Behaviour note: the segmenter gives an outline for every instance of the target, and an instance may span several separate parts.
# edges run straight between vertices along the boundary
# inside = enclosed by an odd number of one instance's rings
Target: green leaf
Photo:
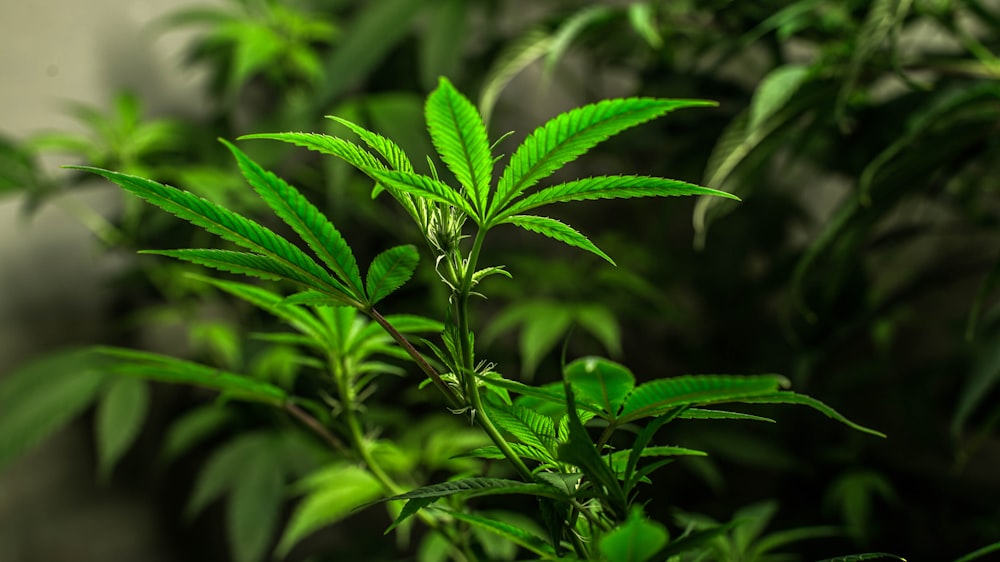
[[[538,233],[562,242],[568,245],[580,248],[595,254],[601,257],[613,265],[616,265],[614,261],[582,234],[571,227],[557,220],[547,217],[532,215],[515,215],[504,219],[500,224],[512,224],[529,231]]]
[[[368,270],[366,278],[366,286],[369,306],[373,305],[395,291],[410,279],[419,261],[419,254],[416,247],[412,245],[400,245],[389,249],[377,255],[372,262]]]
[[[97,397],[106,379],[97,357],[85,349],[65,352],[59,352],[19,367],[12,372],[6,374],[0,382],[0,469],[26,450],[55,433],[87,408]]]
[[[308,280],[309,285],[318,288],[336,286],[335,280],[303,251],[270,230],[238,214],[188,192],[142,178],[96,168],[80,166],[71,167],[100,175],[153,204],[222,238],[279,262],[294,272],[299,280]]]
[[[240,136],[238,140],[264,139],[285,142],[324,154],[338,157],[360,170],[364,171],[370,168],[378,169],[384,167],[380,161],[368,151],[353,143],[337,137],[316,133],[284,132],[286,133],[272,133],[252,134]]]
[[[181,417],[172,423],[166,434],[161,451],[161,457],[167,461],[173,460],[199,443],[204,441],[232,421],[232,412],[215,404],[210,404],[187,412]]]
[[[442,159],[464,188],[476,211],[474,215],[481,221],[486,211],[492,177],[493,163],[486,128],[481,116],[471,102],[456,90],[446,78],[440,77],[438,86],[428,97],[425,107],[426,122],[433,143]]]
[[[428,3],[432,12],[429,22],[429,28],[421,35],[420,48],[420,76],[423,87],[428,90],[434,88],[440,76],[456,77],[461,68],[461,63],[464,52],[463,45],[468,30],[467,15],[469,4],[464,0],[434,0]]]
[[[98,457],[98,471],[104,481],[109,477],[114,466],[121,458],[138,436],[147,414],[150,399],[148,386],[144,381],[127,378],[121,378],[113,381],[104,392],[98,404],[95,421],[95,429]]]
[[[271,172],[265,170],[245,154],[230,143],[222,141],[235,157],[244,176],[248,182],[277,215],[297,233],[331,270],[337,274],[342,282],[354,290],[348,294],[361,301],[364,293],[356,259],[350,247],[340,233],[319,210],[304,197],[299,191]]]
[[[564,407],[566,400],[562,385],[556,383],[550,388],[539,387],[528,385],[512,380],[499,377],[492,377],[480,376],[479,380],[490,386],[498,387],[521,395],[538,399],[544,402],[557,404]],[[587,411],[594,413],[599,413],[600,409],[597,405],[587,402],[578,402],[578,407]]]
[[[666,545],[669,535],[663,526],[645,517],[639,509],[633,509],[625,522],[601,538],[599,542],[599,550],[608,562],[644,562],[652,559],[653,555]]]
[[[678,417],[687,410],[687,406],[680,406],[671,410],[647,423],[638,433],[630,451],[623,473],[624,486],[626,493],[630,493],[639,482],[642,476],[636,471],[643,452],[647,447],[658,430],[667,423]]]
[[[659,49],[663,44],[663,39],[659,32],[655,19],[652,7],[646,2],[629,4],[628,11],[629,20],[633,28],[647,43],[652,49]]]
[[[784,391],[763,395],[748,397],[739,401],[751,403],[786,404],[795,404],[804,405],[812,408],[835,420],[840,422],[856,430],[879,437],[886,438],[885,434],[878,431],[860,425],[848,419],[832,408],[819,400],[806,395],[799,394],[789,391]]]
[[[370,169],[366,171],[377,181],[387,187],[423,198],[453,206],[475,219],[477,215],[470,203],[462,197],[460,193],[447,184],[427,176],[410,172],[404,172]]]
[[[424,0],[371,0],[359,6],[357,12],[351,16],[350,22],[327,61],[322,74],[325,79],[312,96],[313,108],[308,114],[318,114],[332,105],[337,97],[355,87],[367,76],[372,76],[376,67],[384,58],[411,30],[414,18],[427,6]]]
[[[550,34],[540,29],[532,29],[513,40],[495,57],[493,63],[484,80],[478,103],[479,110],[485,123],[489,123],[493,110],[501,92],[514,76],[547,53],[551,42]],[[491,207],[491,212],[495,204],[495,200]]]
[[[971,370],[961,388],[951,422],[951,431],[953,436],[959,438],[968,420],[976,410],[990,395],[992,391],[1000,381],[1000,336],[984,341],[975,354]]]
[[[198,476],[185,511],[185,517],[192,518],[200,513],[203,509],[226,493],[235,488],[240,477],[257,459],[271,452],[273,441],[270,434],[261,431],[239,435],[216,449],[204,466]]]
[[[661,414],[672,408],[688,405],[702,405],[722,402],[745,401],[752,397],[758,396],[775,395],[777,390],[788,381],[779,375],[736,376],[732,375],[686,375],[677,377],[653,380],[637,387],[628,397],[623,405],[619,421],[626,422]]]
[[[165,382],[190,384],[220,391],[232,398],[268,403],[274,405],[282,404],[287,398],[286,393],[278,387],[240,375],[219,370],[211,367],[158,354],[122,348],[106,347],[98,347],[94,350],[102,355],[115,359],[106,369],[111,373]]]
[[[284,261],[253,253],[211,249],[181,249],[179,250],[143,250],[138,253],[166,256],[227,272],[270,280],[287,280],[318,289],[333,298],[346,304],[355,304],[356,302],[350,295],[350,290],[334,279],[328,277],[326,284],[317,284],[314,278],[304,275],[298,270],[290,266]]]
[[[754,93],[751,101],[749,117],[747,127],[750,132],[758,129],[779,110],[785,105],[809,76],[810,68],[805,66],[792,64],[778,67],[772,70],[764,77]]]
[[[1000,551],[1000,541],[998,541],[969,553],[954,561],[957,562],[970,562],[983,556],[995,552]],[[902,560],[902,559],[897,557],[897,559]]]
[[[260,562],[267,554],[279,520],[284,497],[284,481],[273,451],[269,448],[258,451],[253,460],[244,466],[238,474],[227,503],[227,534],[234,562]]]
[[[529,409],[517,405],[491,404],[488,410],[491,420],[501,429],[511,434],[523,444],[537,449],[542,452],[553,452],[556,447],[556,436],[554,424],[552,419]],[[548,460],[553,460],[550,454]]]
[[[498,214],[497,219],[501,220],[506,217],[549,204],[573,201],[604,199],[618,199],[653,196],[657,197],[699,195],[707,195],[739,200],[736,196],[725,192],[671,179],[643,176],[619,176],[594,177],[577,180],[556,185],[542,190],[517,201]]]
[[[690,408],[681,413],[677,418],[684,419],[716,419],[761,421],[763,422],[776,423],[774,419],[744,413],[698,408]]]
[[[555,554],[553,548],[542,539],[518,527],[505,522],[477,515],[455,511],[450,511],[449,516],[497,535],[548,560]]]
[[[334,116],[326,117],[348,128],[357,135],[367,145],[385,159],[391,169],[404,172],[413,172],[414,169],[410,160],[404,151],[393,141],[386,137],[373,132],[350,121]],[[378,167],[369,165],[364,167]]]
[[[598,357],[587,357],[574,361],[565,367],[564,376],[573,387],[575,392],[582,398],[599,405],[610,418],[614,419],[626,398],[635,386],[635,377],[628,369],[617,363]]]
[[[553,73],[556,65],[566,52],[572,43],[586,27],[595,22],[606,18],[614,12],[608,6],[592,5],[578,10],[568,17],[564,19],[554,33],[548,46],[544,66],[545,77],[550,77]]]
[[[355,465],[346,463],[338,463],[323,468],[306,478],[299,486],[305,492],[305,496],[297,506],[280,540],[276,553],[283,558],[299,542],[317,530],[347,517],[359,506],[373,499],[382,493],[382,487],[374,477],[363,469]]]
[[[603,491],[601,495],[607,499],[609,509],[618,517],[622,517],[626,514],[627,499],[617,477],[599,453],[582,423],[578,414],[573,390],[568,380],[564,380],[564,388],[566,395],[566,400],[568,427],[568,440],[558,447],[558,459],[578,467],[593,484]]]
[[[627,98],[607,100],[577,108],[559,115],[537,129],[520,145],[511,158],[501,177],[487,217],[492,217],[502,212],[513,199],[569,162],[574,160],[601,142],[625,130],[680,108],[713,105],[712,102],[693,100],[665,100],[645,98]]]

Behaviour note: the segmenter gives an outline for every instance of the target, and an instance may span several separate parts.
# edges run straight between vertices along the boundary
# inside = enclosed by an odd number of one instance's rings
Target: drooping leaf
[[[546,31],[539,29],[531,29],[509,43],[494,60],[493,64],[487,74],[483,84],[478,102],[478,107],[484,122],[488,124],[500,94],[513,77],[544,55],[548,50],[551,43],[551,37]]]
[[[534,215],[514,215],[503,220],[500,224],[512,224],[529,231],[538,233],[562,242],[568,245],[580,248],[595,254],[616,266],[614,261],[582,234],[564,223],[552,218]]]
[[[66,352],[57,353],[29,363],[5,375],[0,382],[0,469],[19,455],[63,427],[93,403],[107,378],[100,365],[99,358],[85,350],[74,350]]]
[[[331,285],[332,277],[300,249],[268,229],[238,214],[188,192],[146,179],[92,167],[74,166],[73,169],[79,169],[100,175],[153,204],[171,213],[229,241],[283,264],[294,271],[302,279],[309,279],[309,284],[318,288]]]
[[[789,64],[778,67],[769,72],[763,79],[755,91],[751,102],[747,130],[752,131],[759,129],[764,123],[768,119],[784,106],[800,87],[804,80],[808,78],[810,68],[802,65]]]
[[[275,533],[280,516],[283,503],[283,478],[274,454],[270,451],[255,456],[253,462],[247,464],[237,476],[237,480],[228,498],[226,516],[228,537],[231,551],[236,562],[259,562],[264,559]]]
[[[208,505],[235,488],[240,477],[255,460],[270,454],[273,443],[272,436],[264,431],[240,434],[215,450],[198,475],[185,512],[186,517],[195,517]]]
[[[268,133],[252,134],[240,136],[238,140],[264,139],[281,141],[322,153],[340,158],[362,171],[372,168],[378,169],[384,167],[380,161],[368,151],[353,143],[340,138],[323,134],[313,133],[287,132],[285,133]]]
[[[469,100],[456,90],[446,78],[440,77],[438,86],[428,97],[425,107],[426,122],[433,143],[441,158],[466,190],[466,194],[476,211],[475,217],[481,218],[485,216],[492,177],[493,162],[486,127],[479,113]]]
[[[618,411],[635,385],[635,377],[628,369],[617,363],[598,357],[586,357],[574,361],[565,367],[564,376],[573,387],[578,396],[601,406],[602,410],[613,420],[616,416]]]
[[[623,405],[620,415],[621,422],[630,421],[661,414],[672,408],[690,405],[703,405],[722,402],[743,401],[756,396],[776,396],[779,388],[788,382],[785,378],[778,375],[737,376],[732,375],[687,375],[654,380],[640,385],[628,396]]]
[[[283,390],[275,386],[237,374],[224,371],[196,363],[154,353],[122,348],[106,347],[99,347],[94,350],[100,354],[114,359],[107,368],[107,372],[165,382],[191,384],[225,392],[230,398],[268,403],[276,405],[283,403],[287,396]]]
[[[362,468],[349,463],[338,463],[323,468],[303,480],[298,486],[306,495],[296,508],[278,544],[277,551],[278,556],[284,556],[300,541],[321,528],[341,520],[350,515],[358,506],[370,501],[382,493],[382,487],[374,477]]]
[[[633,509],[625,522],[601,538],[599,544],[599,550],[608,562],[645,562],[652,559],[653,555],[666,545],[669,536],[667,530],[661,525],[645,517],[639,509]]]
[[[331,270],[335,272],[343,283],[353,290],[350,294],[359,301],[364,293],[357,262],[353,252],[341,234],[326,217],[295,188],[271,172],[265,170],[229,142],[222,141],[235,157],[244,176],[248,182],[277,215],[297,233]]]
[[[166,434],[160,455],[163,460],[168,461],[173,460],[206,439],[232,421],[232,410],[221,408],[214,404],[210,404],[187,412],[181,417],[172,423]]]
[[[400,245],[389,249],[377,255],[372,262],[368,270],[366,278],[366,286],[369,306],[373,305],[387,296],[403,285],[411,278],[419,260],[419,254],[416,247],[412,245]]]
[[[102,479],[107,479],[115,465],[137,438],[147,415],[150,397],[148,385],[144,381],[128,378],[121,378],[113,381],[104,392],[98,404],[95,422],[95,433],[97,441],[98,469]]]
[[[632,3],[628,7],[628,13],[629,21],[633,28],[647,43],[652,49],[659,49],[663,44],[663,39],[659,31],[652,8],[647,2]]]
[[[551,558],[554,554],[553,548],[542,539],[526,531],[520,527],[498,520],[473,514],[455,511],[451,511],[449,516],[499,536],[546,559]]]
[[[665,100],[645,98],[627,98],[607,100],[577,108],[559,115],[535,130],[515,151],[501,177],[487,216],[491,217],[501,213],[512,200],[529,188],[555,171],[588,151],[599,143],[625,130],[679,108],[714,105],[710,102],[694,100]]]
[[[690,408],[681,413],[677,418],[684,419],[711,419],[746,420],[776,423],[774,419],[744,413],[709,409],[699,408]]]
[[[763,395],[748,397],[739,401],[754,403],[785,404],[796,404],[808,406],[835,420],[840,422],[856,430],[879,437],[886,438],[884,433],[862,426],[848,419],[832,408],[819,400],[806,395],[796,393],[789,391],[783,391]]]
[[[643,176],[619,176],[594,177],[576,180],[549,187],[514,202],[496,217],[501,220],[506,217],[549,204],[563,202],[602,199],[619,199],[639,197],[657,197],[699,195],[710,195],[739,200],[736,196],[725,192],[671,179]]]

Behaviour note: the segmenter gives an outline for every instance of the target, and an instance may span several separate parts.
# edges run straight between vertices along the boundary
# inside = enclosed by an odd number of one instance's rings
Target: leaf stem
[[[298,405],[291,401],[284,403],[284,409],[330,445],[334,449],[342,451],[350,450],[341,440],[330,432],[314,417],[304,410]]]
[[[459,408],[464,406],[459,398],[451,389],[436,370],[431,366],[419,351],[374,308],[362,309],[374,320],[402,347],[421,370],[426,374],[445,397],[450,406],[454,408]]]

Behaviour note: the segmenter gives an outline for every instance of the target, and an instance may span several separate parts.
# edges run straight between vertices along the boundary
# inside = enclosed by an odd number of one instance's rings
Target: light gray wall
[[[148,23],[181,5],[209,2],[193,0],[0,0],[0,133],[20,139],[45,130],[80,131],[80,127],[60,109],[62,101],[71,100],[105,107],[119,87],[134,89],[154,113],[170,110],[198,111],[203,102],[198,94],[198,75],[179,69],[178,50],[186,38],[180,32],[158,37],[148,34]],[[105,213],[113,212],[119,197],[115,189],[96,183],[44,208],[30,223],[21,216],[18,197],[0,198],[0,377],[26,359],[62,345],[92,341],[99,337],[108,295],[102,293],[103,281],[118,265],[64,208],[81,203]],[[81,562],[114,560],[159,562],[171,560],[149,501],[95,484],[87,428],[79,423],[0,471],[0,562],[58,561]],[[65,158],[54,157],[44,165],[56,175]]]

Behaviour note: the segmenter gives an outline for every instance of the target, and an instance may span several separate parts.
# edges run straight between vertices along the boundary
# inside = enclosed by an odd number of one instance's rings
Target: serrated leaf
[[[485,123],[489,123],[494,108],[501,92],[514,76],[547,53],[552,39],[548,33],[540,29],[532,29],[513,40],[501,51],[494,61],[484,80],[478,103],[479,110]]]
[[[269,449],[258,451],[251,462],[241,468],[227,502],[226,523],[230,548],[235,562],[258,562],[264,559],[273,538],[281,514],[284,481],[273,451]]]
[[[783,404],[793,404],[804,405],[812,408],[835,420],[840,422],[856,430],[879,437],[886,438],[885,434],[878,431],[860,425],[848,419],[832,408],[819,400],[806,395],[796,393],[789,391],[783,391],[757,396],[749,397],[739,400],[743,402],[754,403]]]
[[[551,418],[517,405],[491,404],[488,410],[490,417],[499,428],[511,434],[524,444],[544,452],[553,452],[556,445],[556,437],[554,424]]]
[[[368,151],[353,143],[340,138],[318,133],[284,132],[286,133],[270,133],[252,134],[240,136],[237,140],[247,140],[256,139],[275,140],[288,143],[321,153],[338,157],[362,171],[372,168],[378,169],[384,167],[381,162]]]
[[[613,265],[616,265],[614,261],[582,234],[571,227],[557,220],[547,217],[532,215],[515,215],[504,219],[500,224],[512,224],[529,231],[538,233],[575,247],[583,249],[599,256]]]
[[[304,275],[298,270],[281,260],[253,253],[213,249],[182,249],[178,250],[143,250],[138,253],[170,257],[226,272],[269,280],[287,280],[296,282],[306,286],[321,289],[332,298],[336,298],[345,304],[357,302],[350,295],[350,291],[335,279],[328,277],[326,284],[316,284],[314,278]]]
[[[412,245],[401,245],[389,249],[377,255],[372,262],[368,270],[366,278],[366,287],[369,306],[373,305],[399,288],[411,278],[419,261],[419,254],[416,247]]]
[[[564,389],[566,396],[568,440],[558,447],[558,459],[578,467],[589,480],[602,491],[600,495],[606,499],[608,507],[617,517],[622,517],[626,514],[627,499],[617,477],[603,460],[582,423],[577,412],[575,396],[569,381],[564,381]]]
[[[389,188],[423,198],[453,206],[460,210],[468,216],[478,221],[476,212],[467,200],[463,198],[461,194],[447,184],[427,176],[410,172],[405,172],[369,169],[368,173],[377,181]]]
[[[690,408],[681,413],[677,418],[684,419],[716,419],[761,421],[763,422],[776,423],[774,419],[744,413],[700,408]]]
[[[481,116],[471,102],[456,90],[446,78],[441,77],[437,88],[429,95],[425,107],[425,118],[432,141],[441,158],[465,189],[467,198],[472,202],[476,212],[473,216],[482,219],[486,211],[492,176],[493,159],[491,155],[487,131]]]
[[[348,128],[357,135],[367,145],[385,159],[391,169],[404,172],[413,172],[414,169],[410,160],[404,151],[391,139],[373,132],[350,121],[334,116],[326,117]]]
[[[185,191],[139,177],[86,166],[73,166],[72,169],[78,169],[100,175],[153,204],[222,238],[281,263],[294,272],[299,280],[317,288],[334,285],[332,277],[300,249],[268,229],[223,207]]]
[[[0,469],[34,445],[50,436],[80,414],[94,401],[107,378],[101,368],[97,358],[87,351],[73,350],[52,355],[26,364],[7,374],[0,381]]]
[[[641,197],[657,197],[699,195],[707,195],[739,200],[737,196],[721,191],[677,180],[656,177],[620,175],[592,177],[559,184],[545,189],[516,201],[497,215],[497,220],[542,206],[555,203],[574,201],[605,199],[619,199]]]
[[[737,376],[733,375],[686,375],[677,377],[653,380],[636,387],[624,402],[620,415],[620,421],[624,423],[646,417],[659,415],[670,409],[681,406],[710,404],[722,402],[745,401],[752,397],[773,395],[788,380],[778,375]]]
[[[548,388],[539,387],[528,385],[515,381],[498,377],[488,377],[480,376],[478,379],[490,386],[495,386],[525,396],[534,398],[549,403],[557,404],[564,407],[566,400],[562,385],[557,383]],[[591,403],[577,400],[577,404],[579,408],[583,409],[595,414],[601,411],[599,407]]]
[[[600,406],[607,416],[614,419],[626,398],[635,386],[635,377],[628,369],[617,363],[598,357],[587,357],[573,361],[564,368],[564,377],[573,387],[578,396]]]
[[[321,469],[304,479],[299,486],[305,492],[305,496],[296,508],[283,534],[276,551],[278,555],[283,557],[300,541],[321,528],[341,520],[348,516],[359,506],[373,499],[382,493],[382,487],[374,477],[362,468],[351,464],[339,463]]]
[[[601,538],[598,544],[601,553],[608,562],[645,562],[649,560],[662,548],[667,544],[669,534],[663,526],[647,518],[637,509],[632,509],[626,521]]]
[[[102,479],[108,479],[113,468],[138,436],[147,414],[149,403],[149,389],[147,383],[138,379],[121,378],[115,380],[107,387],[98,403],[95,421],[95,430],[98,458],[98,471]]]
[[[122,348],[106,347],[98,347],[94,350],[101,355],[116,359],[106,369],[111,373],[165,382],[191,384],[225,392],[229,397],[243,400],[263,402],[275,405],[282,404],[287,398],[286,393],[278,387],[244,376],[224,371],[196,363],[158,354]]]
[[[554,554],[553,548],[542,539],[516,526],[498,520],[467,513],[452,511],[449,516],[497,535],[547,559],[551,558]]]
[[[359,301],[364,293],[356,259],[351,249],[341,234],[326,217],[295,188],[271,172],[267,171],[230,143],[222,141],[233,154],[246,180],[279,217],[295,231],[331,270],[335,272],[343,283],[353,290],[350,294]]]
[[[625,130],[680,108],[713,105],[709,102],[694,100],[665,100],[646,98],[627,98],[608,100],[584,106],[559,115],[535,130],[515,151],[501,177],[487,216],[492,217],[502,212],[513,199],[569,162],[574,160],[601,142]]]

